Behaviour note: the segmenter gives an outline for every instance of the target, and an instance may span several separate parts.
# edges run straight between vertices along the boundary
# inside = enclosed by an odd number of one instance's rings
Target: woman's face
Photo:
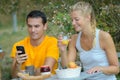
[[[82,13],[78,11],[75,11],[71,12],[71,14],[72,24],[76,32],[78,32],[84,30],[89,20],[87,19],[88,18],[83,15],[84,14],[79,14]]]

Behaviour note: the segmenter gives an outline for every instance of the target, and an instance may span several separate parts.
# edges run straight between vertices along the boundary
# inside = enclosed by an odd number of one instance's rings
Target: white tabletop
[[[64,78],[60,79],[56,77],[58,76],[54,75],[51,77],[44,80],[82,80],[87,78],[90,77],[100,74],[101,72],[90,74],[89,74],[85,72],[81,72],[80,76],[79,77],[71,78]]]
[[[45,79],[46,80],[82,80],[87,78],[90,77],[97,75],[99,75],[101,72],[90,74],[89,74],[85,72],[81,72],[79,77],[71,78],[59,78],[55,75],[54,75],[49,78]],[[14,78],[16,79],[10,79],[13,80],[23,80],[19,78]]]

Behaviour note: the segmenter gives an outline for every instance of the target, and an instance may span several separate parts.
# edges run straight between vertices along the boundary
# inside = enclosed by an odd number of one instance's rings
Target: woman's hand
[[[61,52],[67,51],[66,50],[68,44],[64,44],[63,41],[63,37],[64,36],[60,35],[58,37],[58,46]]]
[[[102,71],[102,67],[101,67],[97,66],[99,67],[94,67],[88,70],[87,73],[92,74],[97,72],[101,72]]]

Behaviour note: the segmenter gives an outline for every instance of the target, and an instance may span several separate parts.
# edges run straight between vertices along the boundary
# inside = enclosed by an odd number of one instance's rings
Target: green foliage
[[[11,78],[11,66],[12,62],[10,58],[5,56],[5,60],[4,58],[2,62],[1,60],[2,64],[2,68],[1,69],[2,75],[2,80],[10,80]]]
[[[23,23],[20,25],[25,26],[25,18],[28,12],[34,9],[36,9],[41,10],[45,12],[48,18],[48,22],[49,20],[50,22],[54,20],[53,17],[58,18],[58,17],[62,19],[65,20],[63,19],[64,15],[69,14],[69,7],[75,3],[79,1],[80,0],[0,0],[0,11],[1,13],[5,13],[9,14],[11,12],[16,11],[18,12],[18,16],[21,16],[19,17],[18,18],[18,23]],[[119,37],[120,31],[120,24],[119,26],[120,20],[119,21],[120,15],[120,1],[118,0],[113,0],[115,1],[111,0],[82,0],[80,1],[85,1],[91,3],[95,11],[97,18],[96,16],[97,21],[97,25],[99,28],[104,30],[110,32],[111,36],[112,35],[115,42],[119,42],[120,40],[120,35]],[[61,21],[65,24],[62,26],[66,26],[64,27],[65,31],[63,32],[67,31],[68,32],[70,31],[70,27],[67,26],[71,26],[71,24],[67,22],[66,24],[64,21]],[[65,21],[69,21],[71,20],[67,20]],[[63,14],[62,15],[62,16],[59,15]],[[61,29],[62,31],[64,30],[62,29]],[[56,25],[59,26],[61,25]],[[57,20],[56,18],[55,20]],[[72,32],[73,34],[73,31]]]
[[[18,10],[19,6],[18,7],[19,3],[19,0],[0,0],[0,5],[2,5],[0,8],[1,11],[0,12],[4,14],[8,14]]]
[[[105,5],[101,7],[101,10],[100,15],[97,15],[97,23],[98,27],[104,30],[109,32],[113,37],[113,39],[117,42],[119,42],[120,40],[120,35],[119,37],[120,31],[120,24],[119,26],[120,20],[119,21],[120,16],[119,13],[120,15],[120,7],[119,9],[120,6],[116,5],[115,7],[113,4],[108,4],[110,5]]]
[[[54,14],[54,16],[52,17],[52,23],[51,22],[49,28],[52,28],[53,30],[56,33],[56,37],[59,34],[59,32],[63,32],[65,34],[71,33],[71,34],[74,33],[74,30],[71,24],[71,20],[70,17],[68,13],[61,13],[61,12],[58,12]],[[55,28],[54,30],[53,28]],[[56,26],[56,28],[55,27]],[[54,27],[53,26],[54,26]],[[53,28],[52,27],[53,27]]]
[[[7,30],[9,31],[5,32],[7,31],[2,29],[1,28],[2,32],[0,35],[0,47],[2,47],[3,51],[4,49],[5,55],[4,59],[0,61],[0,64],[2,64],[2,68],[1,67],[0,69],[2,69],[2,76],[2,80],[10,80],[11,76],[11,69],[12,59],[10,57],[11,47],[12,49],[13,44],[23,38],[28,35],[27,32],[28,31],[24,28],[21,30],[20,28],[18,32],[12,32],[12,30],[8,28]]]
[[[3,25],[0,21],[0,27],[4,26]]]

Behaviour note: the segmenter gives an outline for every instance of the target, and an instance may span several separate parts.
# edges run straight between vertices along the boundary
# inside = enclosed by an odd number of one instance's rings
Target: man
[[[29,37],[27,37],[20,41],[14,44],[13,49],[12,47],[11,57],[13,58],[12,71],[12,76],[13,78],[17,77],[17,73],[19,68],[19,66],[21,70],[25,70],[26,65],[27,66],[29,66],[33,65],[36,71],[37,69],[36,73],[39,72],[40,67],[44,65],[48,65],[49,66],[52,73],[54,73],[55,69],[57,68],[57,64],[59,56],[59,50],[57,46],[57,39],[53,37],[48,37],[50,36],[45,35],[45,31],[47,30],[47,20],[46,15],[42,12],[37,10],[33,10],[35,11],[32,11],[28,14],[26,19],[27,27],[29,33]],[[19,55],[18,54],[22,52],[16,50],[16,46],[23,46],[25,50],[25,54]]]

